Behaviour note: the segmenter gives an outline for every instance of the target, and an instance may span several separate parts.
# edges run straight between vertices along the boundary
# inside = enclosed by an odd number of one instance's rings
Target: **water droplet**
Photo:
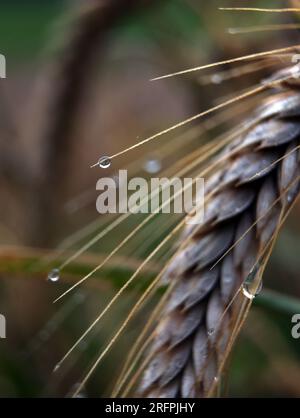
[[[215,74],[211,76],[211,82],[214,84],[218,84],[222,83],[223,79],[223,77],[219,74]]]
[[[147,160],[144,165],[144,170],[149,173],[152,174],[159,172],[161,169],[161,162],[159,159],[153,158],[151,158]]]
[[[216,375],[214,378],[214,382],[216,383],[220,380],[219,379]]]
[[[107,156],[104,156],[99,159],[98,163],[100,167],[101,168],[105,169],[110,167],[111,163],[111,159]]]
[[[243,291],[244,296],[251,300],[252,300],[261,292],[262,288],[262,281],[260,275],[258,274],[261,266],[261,262],[258,262],[251,271],[245,281],[242,288],[242,293]]]
[[[52,282],[57,282],[60,278],[60,273],[59,269],[56,268],[52,270],[48,275],[47,279]]]
[[[81,398],[86,398],[86,394],[84,388],[80,388],[82,389],[77,393],[76,393],[81,386],[82,386],[81,383],[77,383],[72,386],[70,393],[66,396],[68,397]]]
[[[57,372],[58,371],[60,367],[60,363],[58,363],[58,365],[57,363],[53,369],[53,373]]]
[[[208,335],[210,336],[215,332],[215,328],[209,328],[207,331]]]
[[[294,193],[288,192],[287,195],[287,202],[290,203],[293,201],[294,197]]]

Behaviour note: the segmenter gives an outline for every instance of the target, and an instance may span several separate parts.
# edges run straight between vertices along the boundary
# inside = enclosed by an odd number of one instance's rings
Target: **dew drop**
[[[59,269],[56,268],[54,269],[49,273],[47,279],[49,280],[47,281],[56,282],[60,279],[60,273]]]
[[[287,193],[287,202],[290,203],[292,202],[294,197],[293,194],[294,193],[289,193],[291,192]]]
[[[86,394],[84,388],[82,388],[75,396],[74,393],[78,390],[81,385],[80,383],[77,383],[72,386],[70,393],[66,396],[68,397],[81,398],[86,398]]]
[[[243,291],[244,296],[251,300],[252,300],[261,292],[262,288],[262,282],[261,278],[258,274],[261,264],[257,263],[251,271],[245,281],[242,288],[242,293]]]
[[[215,329],[213,328],[209,328],[207,331],[208,335],[211,336],[215,331]]]
[[[160,171],[162,166],[160,160],[155,158],[151,158],[147,160],[144,165],[144,170],[149,173],[152,174],[156,173]]]
[[[223,77],[219,74],[213,74],[211,77],[211,82],[214,84],[221,84],[223,81]]]
[[[110,167],[111,163],[111,159],[107,156],[104,156],[100,158],[98,162],[100,168],[101,168],[105,169]]]
[[[53,373],[57,372],[58,371],[60,367],[60,363],[58,363],[58,365],[57,363],[53,369]]]

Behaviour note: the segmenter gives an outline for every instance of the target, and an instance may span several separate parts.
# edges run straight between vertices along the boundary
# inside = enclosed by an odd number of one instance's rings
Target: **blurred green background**
[[[54,158],[50,166],[44,164],[45,144],[34,132],[42,117],[39,112],[45,99],[42,87],[52,61],[66,58],[55,53],[60,44],[68,41],[69,17],[81,1],[1,1],[0,5],[0,52],[7,58],[7,79],[0,81],[0,131],[1,135],[0,182],[1,197],[0,212],[0,311],[7,319],[7,339],[0,339],[0,396],[26,397],[68,396],[110,338],[154,272],[150,270],[139,277],[138,284],[127,291],[115,308],[79,347],[57,373],[52,373],[54,366],[92,321],[134,269],[137,261],[143,259],[168,231],[167,225],[156,237],[156,224],[149,225],[148,235],[153,235],[153,240],[140,249],[138,242],[127,248],[105,269],[63,300],[53,305],[53,300],[84,274],[91,270],[110,249],[140,221],[139,216],[92,248],[55,283],[47,282],[47,271],[57,264],[44,258],[67,237],[97,219],[95,183],[100,173],[88,169],[100,154],[107,155],[216,103],[222,98],[255,84],[273,69],[267,69],[219,84],[206,84],[198,73],[149,85],[151,77],[209,62],[298,43],[299,31],[257,32],[232,36],[227,28],[295,22],[298,16],[226,13],[218,11],[217,7],[237,5],[232,1],[163,0],[129,14],[108,29],[96,55],[92,71],[82,71],[87,81],[73,125],[63,168],[56,166]],[[293,211],[281,234],[265,275],[264,287],[295,298],[295,306],[286,301],[284,309],[276,306],[276,294],[268,304],[268,291],[258,297],[230,360],[223,384],[223,396],[300,396],[300,340],[291,338],[291,316],[300,304],[299,255],[300,230],[299,223],[300,209],[299,204]],[[158,295],[135,320],[93,375],[80,396],[107,396],[129,350],[158,299]],[[44,215],[35,181],[57,170],[63,174],[58,184],[49,183],[43,190],[51,201],[50,210]],[[156,158],[159,151],[154,144],[121,159],[109,174],[146,154]],[[242,6],[276,7],[284,2],[244,1]],[[229,122],[208,135],[208,140],[229,127],[240,117],[233,115]],[[63,109],[50,108],[45,116],[50,120]],[[95,232],[90,232],[80,243],[85,243]],[[174,155],[167,163],[171,165],[177,159]],[[49,85],[54,92],[59,84]],[[167,224],[167,219],[161,218],[162,226]]]

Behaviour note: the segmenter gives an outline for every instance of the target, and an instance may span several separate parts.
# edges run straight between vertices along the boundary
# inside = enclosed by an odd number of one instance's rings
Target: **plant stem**
[[[280,312],[285,314],[292,315],[296,313],[300,313],[300,300],[296,298],[284,295],[276,291],[270,290],[264,290],[259,296],[255,298],[254,303],[255,305],[260,307],[269,309]]]

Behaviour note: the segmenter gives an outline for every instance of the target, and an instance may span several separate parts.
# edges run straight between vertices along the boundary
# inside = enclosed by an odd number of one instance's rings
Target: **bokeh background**
[[[108,267],[60,302],[53,304],[54,299],[93,268],[140,220],[139,216],[91,248],[54,283],[47,281],[47,274],[55,264],[55,251],[69,242],[65,240],[77,231],[86,230],[86,234],[62,256],[62,260],[95,235],[108,220],[99,219],[95,205],[97,194],[95,186],[100,170],[88,168],[101,155],[110,155],[150,135],[254,85],[275,69],[274,65],[220,83],[217,74],[223,68],[150,83],[151,77],[210,62],[299,43],[299,31],[262,31],[232,35],[227,29],[252,26],[299,22],[296,15],[280,15],[220,12],[217,7],[239,5],[237,1],[171,0],[156,0],[148,4],[133,0],[130,10],[120,8],[115,19],[106,18],[100,37],[87,40],[87,51],[91,42],[93,52],[72,64],[72,38],[77,34],[76,13],[86,1],[1,0],[0,5],[0,52],[7,57],[7,78],[0,81],[0,311],[7,319],[7,339],[0,339],[0,396],[24,397],[67,396],[72,392],[141,292],[147,279],[159,266],[153,264],[126,293],[106,318],[78,348],[58,372],[52,373],[54,366],[87,327],[137,265],[162,237],[157,237],[142,249],[138,240],[118,255]],[[291,315],[300,312],[299,252],[300,234],[299,220],[300,208],[297,204],[283,229],[265,275],[263,292],[258,296],[231,358],[222,383],[222,396],[300,396],[300,341],[291,337]],[[147,308],[133,320],[128,330],[98,368],[80,396],[108,396],[128,351],[156,302],[155,298]],[[142,172],[150,161],[170,166],[197,145],[197,140],[179,148],[160,162],[160,140],[119,158],[108,171],[109,175],[135,162]],[[233,127],[243,117],[233,110],[227,122],[206,134],[208,140]],[[287,3],[279,1],[243,1],[242,6],[276,7]],[[69,89],[69,97],[65,101],[60,99],[61,92]],[[146,236],[153,235],[157,227],[150,225]],[[69,62],[68,71],[61,71],[65,62]],[[174,134],[164,140],[171,145]],[[169,231],[166,226],[162,230],[165,234]]]

